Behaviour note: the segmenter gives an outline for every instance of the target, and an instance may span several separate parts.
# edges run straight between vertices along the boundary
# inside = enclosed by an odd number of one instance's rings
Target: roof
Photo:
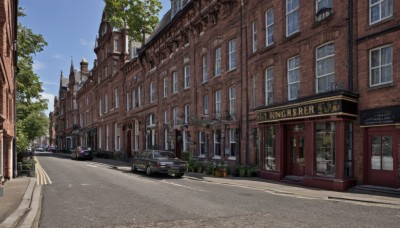
[[[145,43],[146,44],[148,43],[161,32],[163,28],[167,26],[172,19],[171,16],[171,10],[169,10],[163,17],[162,19],[157,25],[154,30],[146,40]]]

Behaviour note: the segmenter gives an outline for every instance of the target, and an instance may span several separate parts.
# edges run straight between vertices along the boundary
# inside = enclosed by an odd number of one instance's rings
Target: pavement
[[[316,199],[339,201],[345,201],[355,203],[373,205],[400,209],[400,189],[388,188],[364,185],[358,185],[344,192],[339,192],[305,187],[279,181],[273,181],[255,177],[248,177],[244,178],[231,176],[223,178],[207,175],[203,173],[197,173],[187,172],[184,177],[185,178],[196,181],[204,181],[209,183],[234,186],[259,190],[278,195]],[[36,178],[28,177],[19,177],[6,182],[3,186],[3,196],[0,196],[0,228],[27,227],[38,227],[40,213],[40,209],[42,186],[36,183]],[[103,159],[95,158],[93,162],[101,163],[117,170],[124,171],[130,171],[130,164],[126,162],[108,159]],[[69,156],[69,154],[57,154],[61,156]]]

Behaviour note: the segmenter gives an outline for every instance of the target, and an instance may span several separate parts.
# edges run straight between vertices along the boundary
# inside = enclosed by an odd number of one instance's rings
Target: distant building
[[[17,35],[17,21],[18,1],[6,0],[0,0],[0,184],[2,184],[5,178],[11,178],[16,176],[16,160],[15,137],[15,86],[15,79],[17,68],[16,43]]]

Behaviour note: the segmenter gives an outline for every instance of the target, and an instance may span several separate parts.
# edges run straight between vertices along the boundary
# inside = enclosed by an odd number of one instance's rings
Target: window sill
[[[198,158],[205,158],[205,155],[199,155]]]
[[[372,23],[368,21],[369,28],[372,28],[380,25],[392,20],[393,19],[394,19],[393,15],[387,18],[383,19],[382,19],[378,21],[374,22],[371,24]]]
[[[227,71],[226,73],[230,73],[236,71],[237,69],[237,67],[233,68]]]
[[[378,90],[384,88],[393,87],[394,85],[394,83],[392,82],[390,82],[388,83],[374,86],[370,86],[367,90],[369,91]]]
[[[220,160],[221,158],[221,156],[213,156],[212,159]]]
[[[285,36],[283,40],[285,42],[286,42],[297,37],[301,35],[301,32],[299,31],[296,32],[288,36]]]
[[[236,157],[231,156],[227,158],[229,159],[227,160],[236,160]]]

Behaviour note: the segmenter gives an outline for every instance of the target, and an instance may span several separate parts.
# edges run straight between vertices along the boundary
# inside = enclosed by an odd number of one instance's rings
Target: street
[[[73,161],[66,157],[57,156],[50,153],[43,153],[36,157],[51,180],[51,184],[44,185],[39,227],[112,227],[116,226],[139,227],[284,227],[398,227],[400,220],[400,210],[395,208],[356,204],[348,202],[341,202],[302,197],[279,195],[255,188],[237,185],[219,184],[196,179],[185,176],[180,179],[158,175],[149,178],[142,173],[134,173],[114,169],[107,165],[92,161]]]

